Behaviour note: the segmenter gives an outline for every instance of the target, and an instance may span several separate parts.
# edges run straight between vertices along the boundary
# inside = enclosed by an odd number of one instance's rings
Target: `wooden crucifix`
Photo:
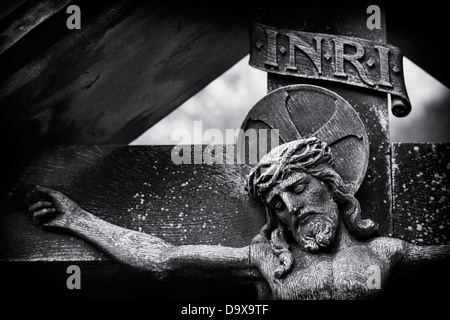
[[[343,151],[336,147],[334,154],[328,144],[315,137],[303,138],[281,144],[262,157],[247,177],[247,188],[251,197],[262,203],[267,215],[266,223],[249,245],[241,248],[212,245],[174,245],[155,236],[117,226],[99,218],[84,209],[64,194],[53,189],[37,186],[35,192],[41,195],[41,199],[30,206],[34,221],[46,230],[63,230],[84,239],[121,263],[159,279],[178,277],[209,278],[219,274],[257,284],[258,297],[262,299],[361,299],[376,298],[382,293],[391,271],[450,258],[450,246],[417,246],[398,239],[386,237],[374,237],[378,226],[371,219],[363,219],[359,203],[353,194],[359,187],[367,167],[368,155],[367,135],[364,131],[364,125],[345,100],[328,90],[308,85],[282,87],[265,98],[275,104],[272,109],[281,108],[290,97],[294,102],[294,111],[300,111],[299,98],[314,104],[314,111],[323,114],[334,102],[336,110],[330,120],[314,134],[331,140],[332,144],[345,142]],[[264,99],[255,108],[268,106]],[[303,111],[312,110],[311,106],[305,106]],[[279,99],[280,94],[287,99]]]
[[[42,148],[20,176],[17,185],[21,188],[39,184],[30,197],[35,200],[30,207],[35,222],[47,230],[62,230],[64,234],[45,233],[31,226],[30,222],[13,210],[3,217],[4,225],[20,227],[5,231],[2,252],[6,261],[60,261],[105,260],[104,253],[130,267],[159,279],[199,279],[222,278],[256,284],[259,298],[288,299],[350,299],[379,297],[393,270],[409,270],[424,263],[448,259],[449,246],[420,246],[391,237],[396,235],[393,219],[392,184],[396,189],[394,199],[401,197],[401,188],[391,180],[391,174],[407,168],[411,164],[398,162],[395,168],[391,165],[387,120],[387,95],[364,87],[350,87],[324,79],[298,78],[293,75],[276,73],[274,68],[269,74],[269,95],[253,109],[242,128],[258,128],[262,121],[274,129],[280,129],[282,143],[252,166],[176,166],[170,162],[171,148],[118,147],[68,147]],[[295,32],[302,29],[289,14],[269,10],[261,12],[260,24],[280,29],[279,35],[287,36],[286,29],[294,31],[288,39],[298,44],[292,50],[300,57],[305,46],[300,40],[311,40],[308,59],[318,52],[317,42],[327,34],[345,34],[345,27],[336,30],[323,28],[307,9],[303,12],[316,28],[317,37],[298,38]],[[356,35],[371,40],[378,48],[378,58],[385,58],[387,51],[379,32]],[[358,74],[361,63],[355,54],[342,51],[347,57],[339,67],[352,62]],[[292,48],[280,44],[275,54],[283,60]],[[336,58],[323,52],[323,65],[335,63]],[[295,130],[290,125],[278,112],[281,107],[287,112]],[[276,33],[268,27],[265,39],[272,39]],[[335,43],[344,45],[344,38],[334,37]],[[249,43],[259,51],[264,43]],[[311,86],[289,86],[300,83],[315,84]],[[317,59],[310,70],[318,69]],[[357,38],[346,43],[359,43]],[[370,62],[363,67],[371,70]],[[332,127],[322,125],[337,122]],[[343,74],[335,77],[342,80]],[[306,114],[308,121],[301,119]]]

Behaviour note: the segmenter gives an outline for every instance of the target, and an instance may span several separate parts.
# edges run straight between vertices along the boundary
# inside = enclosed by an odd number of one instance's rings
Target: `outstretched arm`
[[[259,275],[251,269],[249,261],[249,247],[236,248],[208,245],[191,245],[175,246],[159,238],[143,233],[127,229],[114,225],[95,216],[84,210],[73,201],[63,194],[52,189],[37,186],[36,190],[48,199],[36,203],[30,206],[30,210],[33,214],[33,220],[45,230],[60,229],[65,230],[95,245],[114,259],[124,264],[139,270],[149,272],[157,278],[178,277],[199,277],[203,278],[223,276],[230,277],[241,277],[248,280]]]
[[[404,242],[403,250],[403,256],[402,263],[406,266],[410,266],[426,264],[433,263],[446,262],[450,262],[450,245],[439,245],[419,246]]]
[[[385,262],[393,266],[402,273],[407,273],[415,271],[422,266],[444,263],[450,263],[450,245],[428,245],[420,246],[412,244],[400,239],[387,237],[378,237],[370,242],[371,247],[382,257]]]

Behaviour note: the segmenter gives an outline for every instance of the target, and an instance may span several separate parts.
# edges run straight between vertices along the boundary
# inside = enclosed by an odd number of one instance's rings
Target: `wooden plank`
[[[114,23],[127,16],[133,8],[138,6],[140,0],[119,1],[115,0],[108,3],[104,1],[99,1],[94,3],[82,0],[75,3],[83,8],[82,13],[80,7],[81,22],[82,30],[71,30],[67,28],[66,23],[69,16],[66,12],[66,8],[74,1],[50,0],[40,0],[33,2],[26,2],[0,21],[4,30],[14,30],[14,32],[5,34],[7,43],[0,57],[2,64],[2,68],[0,71],[0,79],[4,80],[46,52],[61,40],[75,36],[75,41],[78,41],[80,37],[84,40],[83,35],[85,35],[87,26],[92,29],[93,19],[97,19],[95,27],[99,31],[104,24]],[[76,44],[73,40],[70,45]]]
[[[317,81],[278,75],[268,73],[268,92],[283,86],[300,83],[318,85],[334,91],[350,103],[364,123],[369,139],[370,156],[366,177],[356,196],[360,202],[364,217],[370,217],[379,224],[379,230],[382,235],[391,235],[391,213],[390,164],[389,155],[390,151],[389,136],[388,106],[387,95],[354,87],[350,87],[322,81]],[[346,7],[341,4],[327,4],[326,10],[317,4],[309,4],[287,10],[281,7],[268,7],[258,10],[254,16],[259,22],[276,27],[311,32],[334,34],[368,39],[377,43],[385,43],[384,9],[382,12],[382,30],[369,30],[366,26],[367,15],[365,13],[368,6],[375,3],[363,1]],[[377,4],[384,8],[381,4]]]
[[[418,245],[450,244],[449,176],[450,172],[450,144],[422,143],[392,143],[393,220],[393,236]],[[449,298],[444,289],[450,285],[450,276],[448,272],[450,266],[448,262],[421,267],[408,274],[394,273],[390,279],[390,285],[386,293],[386,299],[398,299],[428,301],[442,301]]]
[[[244,12],[227,5],[194,5],[131,0],[92,4],[83,1],[80,5],[83,17],[81,30],[68,31],[65,25],[66,13],[60,12],[37,26],[0,56],[3,69],[0,85],[0,103],[3,107],[0,114],[2,134],[12,138],[9,142],[19,144],[121,144],[130,142],[234,64],[247,53],[248,43]],[[47,43],[47,38],[55,42]]]
[[[0,55],[10,48],[26,35],[39,25],[66,7],[72,1],[68,0],[40,0],[42,1],[27,2],[19,7],[13,14],[0,21]]]
[[[0,261],[99,261],[108,259],[95,248],[71,236],[45,232],[33,225],[27,210],[24,196],[36,184],[51,187],[66,194],[83,208],[105,220],[117,225],[157,236],[175,245],[188,244],[219,244],[227,246],[240,247],[247,246],[263,225],[265,219],[263,209],[246,195],[243,165],[174,164],[171,160],[172,146],[61,146],[57,147],[43,147],[25,151],[22,156],[33,160],[25,167],[15,166],[18,175],[11,174],[13,180],[8,195],[2,201],[7,209],[1,215],[2,240],[0,246]]]
[[[264,219],[260,208],[250,201],[242,185],[244,167],[227,165],[187,165],[175,166],[169,159],[172,146],[93,146],[47,147],[23,151],[27,159],[32,159],[25,169],[19,164],[15,168],[19,174],[11,173],[10,178],[16,177],[14,188],[9,188],[11,193],[2,199],[4,209],[0,218],[1,235],[0,248],[0,267],[9,277],[3,284],[12,297],[31,297],[43,294],[47,297],[62,298],[144,298],[184,298],[188,296],[194,298],[244,298],[255,297],[253,289],[247,284],[241,285],[216,281],[195,283],[195,290],[191,290],[193,282],[159,282],[113,263],[94,248],[71,236],[44,232],[32,225],[30,217],[22,203],[24,191],[36,183],[48,185],[64,191],[83,206],[104,219],[135,230],[143,230],[179,244],[200,243],[212,244],[219,243],[239,246],[247,243],[261,227]],[[448,186],[448,145],[430,145],[427,152],[419,152],[422,156],[415,158],[407,152],[403,152],[402,165],[394,160],[394,185],[398,185],[397,175],[412,178],[425,167],[423,175],[431,181],[439,176],[441,186]],[[416,273],[412,285],[409,277],[392,276],[387,289],[387,297],[398,298],[399,294],[414,297],[436,297],[437,282],[445,285],[449,279],[442,277],[447,265]],[[83,291],[69,291],[64,286],[67,276],[65,270],[71,263],[82,267]],[[397,200],[405,194],[402,186],[394,189]],[[402,144],[394,145],[394,158],[398,158]],[[406,193],[412,200],[424,192]],[[209,209],[207,221],[203,213],[206,207],[213,209],[217,214]],[[180,231],[187,229],[187,238],[179,237]],[[406,145],[405,150],[414,150],[415,145]],[[178,210],[160,210],[162,206]],[[172,197],[182,196],[181,203]],[[178,209],[183,209],[184,214],[180,217]],[[405,174],[404,168],[415,173]],[[233,229],[221,227],[225,223]],[[232,210],[236,207],[240,208],[237,213]],[[197,183],[201,183],[205,187],[199,188]],[[430,152],[434,149],[442,152]]]
[[[450,243],[450,209],[449,205],[450,195],[450,144],[424,143],[393,143],[392,148],[392,160],[394,215],[393,226],[394,236],[419,245],[425,245],[446,244]]]

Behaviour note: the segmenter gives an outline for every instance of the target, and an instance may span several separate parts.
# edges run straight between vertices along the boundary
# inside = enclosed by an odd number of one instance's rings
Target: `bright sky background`
[[[267,78],[266,73],[249,66],[247,61],[250,57],[246,56],[221,76],[216,79],[206,87],[131,143],[140,145],[151,144],[177,144],[178,141],[171,141],[171,134],[178,129],[185,129],[190,132],[193,140],[194,121],[202,121],[202,132],[214,128],[219,129],[225,138],[225,129],[238,129],[248,112],[266,93],[266,86]],[[405,57],[404,62],[405,81],[412,106],[412,112],[405,118],[395,118],[390,111],[390,129],[392,142],[450,142],[449,128],[450,122],[450,90]],[[198,140],[192,143],[203,143]]]

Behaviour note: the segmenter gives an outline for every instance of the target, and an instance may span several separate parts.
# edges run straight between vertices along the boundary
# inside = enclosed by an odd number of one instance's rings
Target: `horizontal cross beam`
[[[81,265],[88,279],[105,289],[104,293],[94,285],[88,294],[106,294],[112,297],[121,297],[120,286],[134,288],[136,296],[149,293],[148,285],[161,289],[160,295],[171,295],[176,285],[172,283],[163,289],[161,284],[140,274],[119,266],[90,245],[76,238],[62,234],[47,233],[32,224],[30,215],[27,211],[24,195],[36,184],[52,187],[65,193],[91,212],[105,220],[118,225],[158,236],[174,244],[218,244],[237,247],[247,246],[265,222],[263,208],[248,197],[245,188],[245,175],[250,168],[246,165],[232,164],[214,165],[206,164],[176,165],[170,160],[173,146],[58,146],[36,148],[32,151],[28,150],[22,154],[30,162],[16,167],[18,172],[10,172],[9,192],[2,197],[4,210],[0,218],[1,233],[0,252],[0,266],[10,272],[13,290],[25,290],[29,280],[39,286],[47,279],[65,279],[64,268],[73,263]],[[448,244],[450,226],[448,200],[448,185],[450,154],[448,144],[392,144],[392,161],[394,212],[393,236],[419,244]],[[247,284],[225,284],[219,280],[211,282],[198,284],[198,295],[214,287],[226,288],[221,293],[235,298],[237,290],[248,297],[255,293]],[[399,278],[387,292],[391,294],[401,291],[406,284]],[[190,283],[180,282],[180,297],[187,292]],[[433,278],[433,273],[424,272],[419,279]],[[118,280],[115,285],[107,282],[111,275]],[[56,284],[49,294],[56,294],[66,289],[56,290]],[[421,288],[434,285],[423,280]],[[34,273],[34,277],[22,275]]]

